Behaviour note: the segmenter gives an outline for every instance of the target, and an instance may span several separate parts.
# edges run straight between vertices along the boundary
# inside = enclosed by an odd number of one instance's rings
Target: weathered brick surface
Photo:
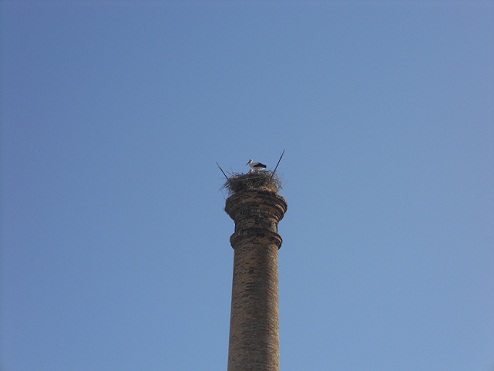
[[[227,201],[226,210],[235,222],[235,231],[230,240],[234,251],[234,269],[232,291],[232,299],[228,364],[228,371],[249,370],[280,370],[278,283],[278,251],[281,246],[282,239],[277,233],[277,224],[282,219],[287,208],[287,204],[283,198],[275,193],[259,191],[248,191],[232,195]]]

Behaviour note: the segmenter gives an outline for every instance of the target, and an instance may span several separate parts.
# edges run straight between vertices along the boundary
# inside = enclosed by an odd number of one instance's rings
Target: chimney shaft
[[[253,189],[235,193],[227,199],[225,210],[235,222],[235,231],[230,239],[234,252],[234,271],[233,276],[228,365],[228,371],[251,370],[280,370],[278,282],[278,251],[282,243],[282,239],[278,233],[278,223],[283,217],[287,209],[287,202],[275,192],[257,190]]]

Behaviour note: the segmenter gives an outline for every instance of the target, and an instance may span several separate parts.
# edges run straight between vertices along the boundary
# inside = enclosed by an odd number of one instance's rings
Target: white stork
[[[249,165],[251,169],[250,172],[255,171],[259,171],[264,170],[266,169],[266,165],[259,162],[254,162],[251,158],[247,164],[248,165]]]

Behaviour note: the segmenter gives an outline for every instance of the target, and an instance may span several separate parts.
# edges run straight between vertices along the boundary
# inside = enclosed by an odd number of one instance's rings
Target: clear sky
[[[220,190],[224,179],[215,162],[231,173],[245,171],[249,157],[273,168],[283,148],[287,150],[279,168],[289,209],[279,228],[284,241],[280,254],[281,370],[394,371],[490,371],[494,369],[494,7],[493,1],[2,1],[0,11],[1,117],[1,246],[0,367],[1,371],[225,370],[227,359],[233,252],[229,240],[234,224],[223,211],[226,194]]]

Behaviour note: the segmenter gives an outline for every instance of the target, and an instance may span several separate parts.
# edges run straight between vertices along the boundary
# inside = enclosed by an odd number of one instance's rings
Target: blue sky
[[[280,254],[281,365],[283,370],[486,371],[494,368],[494,249],[494,3],[487,1],[311,1],[303,2],[147,1],[2,1],[1,6],[1,109],[1,234],[0,369],[7,371],[125,370],[226,370],[233,255],[229,240],[234,225],[223,210],[226,195],[216,161],[227,171],[246,171],[249,157],[273,167],[283,149],[287,150],[279,168],[289,209],[279,228],[284,241]]]

